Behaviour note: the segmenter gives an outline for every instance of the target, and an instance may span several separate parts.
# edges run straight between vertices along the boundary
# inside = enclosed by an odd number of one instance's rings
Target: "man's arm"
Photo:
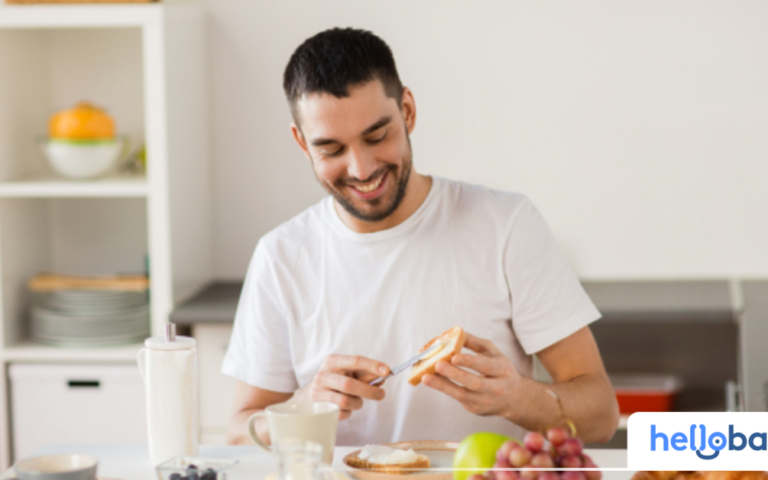
[[[337,404],[340,409],[340,421],[350,417],[352,412],[361,408],[365,399],[378,401],[384,399],[385,393],[381,386],[371,386],[367,383],[380,376],[389,374],[389,368],[386,364],[360,356],[330,355],[325,360],[312,382],[293,393],[282,393],[261,389],[238,381],[236,390],[234,414],[230,422],[227,435],[227,444],[252,444],[247,429],[247,422],[251,415],[273,404],[285,402],[292,399],[297,400],[323,401]],[[270,444],[267,422],[265,418],[261,418],[255,422],[256,433],[265,444]]]
[[[505,357],[492,342],[468,334],[467,347],[478,355],[460,354],[454,356],[451,363],[441,362],[437,365],[437,375],[428,375],[423,378],[424,384],[458,399],[467,411],[480,415],[496,415],[501,416],[529,430],[538,431],[557,425],[564,425],[564,420],[556,402],[546,390],[553,390],[560,398],[565,414],[575,424],[578,437],[585,442],[606,442],[613,436],[619,421],[618,404],[604,368],[596,343],[587,326],[536,354],[553,379],[554,385],[544,384],[523,376],[518,372],[510,360]],[[459,367],[471,369],[478,373],[468,372]]]
[[[291,398],[292,393],[284,393],[261,389],[237,380],[235,396],[234,414],[230,422],[227,433],[227,443],[231,445],[254,445],[247,431],[247,420],[255,413],[264,409],[270,405],[284,402]],[[260,439],[266,444],[270,444],[270,440],[266,418],[261,417],[255,423],[256,431]]]

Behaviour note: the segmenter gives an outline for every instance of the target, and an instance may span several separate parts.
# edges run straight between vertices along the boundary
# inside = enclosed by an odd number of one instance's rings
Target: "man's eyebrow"
[[[391,122],[392,118],[391,116],[386,116],[381,118],[362,132],[362,136],[367,135],[383,127]],[[328,138],[318,138],[311,141],[311,145],[316,146],[322,146],[335,143],[340,143],[339,141],[334,139]]]
[[[331,139],[327,138],[319,138],[314,140],[310,143],[314,146],[321,146],[330,144],[335,143],[339,143],[338,140]]]
[[[364,136],[369,134],[390,123],[392,119],[391,116],[386,116],[381,118],[376,122],[363,131],[362,135]]]

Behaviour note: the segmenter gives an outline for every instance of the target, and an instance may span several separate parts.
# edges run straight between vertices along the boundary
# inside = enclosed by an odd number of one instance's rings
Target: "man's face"
[[[297,102],[296,109],[298,125],[291,126],[294,136],[311,161],[317,178],[321,184],[345,210],[355,217],[368,222],[380,221],[393,213],[399,206],[405,194],[411,170],[411,148],[408,135],[413,126],[413,120],[409,121],[408,115],[413,106],[412,97],[406,88],[403,110],[399,108],[396,99],[386,96],[383,86],[378,79],[359,86],[349,88],[350,97],[338,98],[328,94],[311,94],[303,97]]]

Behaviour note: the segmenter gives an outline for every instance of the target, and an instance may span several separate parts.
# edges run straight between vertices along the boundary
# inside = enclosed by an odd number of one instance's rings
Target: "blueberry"
[[[202,477],[201,475],[200,480],[216,480],[216,474],[213,470],[209,469],[205,471],[204,471]]]
[[[175,473],[171,473],[169,477],[169,480],[182,480],[182,478],[181,474],[174,472]]]
[[[197,471],[198,469],[197,465],[191,464],[187,467],[187,472],[189,473],[191,471]]]
[[[191,471],[190,471],[188,475],[188,480],[200,480],[200,478],[198,472],[195,470]]]

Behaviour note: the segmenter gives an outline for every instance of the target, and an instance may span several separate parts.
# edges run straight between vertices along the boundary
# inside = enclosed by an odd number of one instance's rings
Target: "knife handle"
[[[386,379],[390,377],[392,375],[386,375],[388,376],[380,377],[379,377],[370,382],[369,385],[373,386],[377,386],[383,383]]]

